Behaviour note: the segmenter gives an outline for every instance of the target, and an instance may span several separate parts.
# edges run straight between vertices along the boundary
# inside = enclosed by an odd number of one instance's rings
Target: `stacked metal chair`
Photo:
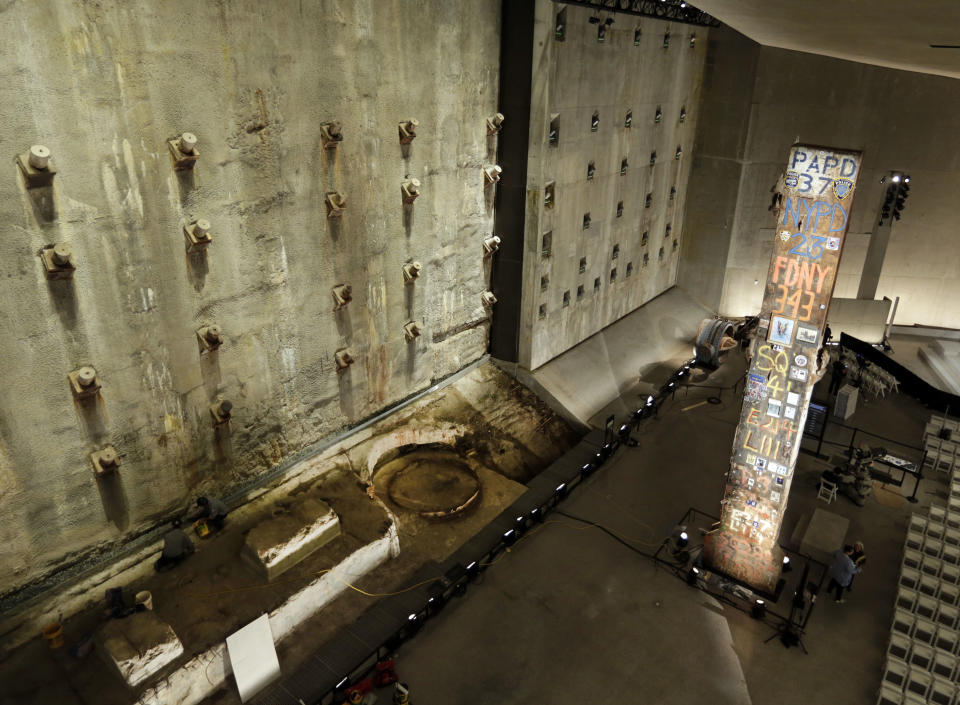
[[[960,690],[957,685],[960,680],[960,468],[955,482],[951,484],[950,501],[947,506],[931,506],[926,515],[912,514],[903,552],[897,598],[877,705],[960,705]]]

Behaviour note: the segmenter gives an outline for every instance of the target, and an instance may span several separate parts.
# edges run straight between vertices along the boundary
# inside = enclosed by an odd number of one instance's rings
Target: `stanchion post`
[[[916,497],[920,480],[922,479],[923,464],[925,460],[926,452],[925,450],[915,474],[915,484],[913,492],[911,496],[906,498],[909,503],[917,503],[918,501]]]
[[[817,457],[822,457],[821,453],[823,441],[825,436],[825,431],[827,426],[829,422],[829,412],[825,416],[824,420],[818,440],[816,452]]]

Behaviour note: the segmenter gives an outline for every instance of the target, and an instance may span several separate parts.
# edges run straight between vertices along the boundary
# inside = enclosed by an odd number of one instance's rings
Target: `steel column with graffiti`
[[[825,370],[827,356],[819,357],[827,315],[860,168],[860,153],[800,145],[791,148],[787,172],[781,177],[774,200],[776,230],[757,333],[750,347],[751,357],[744,392],[744,398],[725,487],[720,526],[706,536],[703,557],[706,565],[764,593],[773,593],[781,571],[783,554],[777,543],[813,387]]]

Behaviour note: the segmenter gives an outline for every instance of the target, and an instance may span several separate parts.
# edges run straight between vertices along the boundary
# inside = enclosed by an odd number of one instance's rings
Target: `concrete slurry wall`
[[[699,94],[707,37],[706,28],[617,14],[602,43],[597,41],[598,24],[590,24],[591,10],[541,1],[537,3],[531,112],[520,353],[520,364],[535,369],[663,292],[675,283],[683,219],[696,124],[699,118]],[[554,35],[556,13],[566,6],[566,39],[557,42]],[[555,147],[547,143],[552,115],[558,115],[559,141]],[[555,185],[554,207],[544,207],[544,190],[551,180]],[[550,255],[542,255],[543,234],[553,232]],[[599,112],[599,129],[590,131],[593,112]],[[593,180],[586,180],[590,161],[596,166]],[[583,230],[583,215],[590,212],[590,229]],[[625,128],[626,111],[632,111],[632,127]],[[639,46],[633,44],[636,28],[642,29]],[[621,159],[628,159],[627,174],[621,175]],[[663,113],[659,124],[654,120],[658,105]],[[669,48],[663,48],[665,32],[670,32]],[[647,193],[653,194],[650,208],[644,207]],[[586,258],[585,272],[579,272],[580,258]],[[616,217],[619,201],[623,202],[623,216]],[[569,292],[569,306],[563,306],[564,292]],[[582,284],[585,293],[578,301],[577,290]],[[678,144],[682,150],[681,159],[674,159]],[[653,151],[657,156],[655,166],[649,163]],[[671,186],[677,190],[672,201],[669,197]],[[648,233],[646,246],[642,244],[643,232]],[[687,115],[680,123],[681,108]],[[613,246],[620,245],[615,259]]]
[[[485,118],[497,108],[499,1],[380,3],[350,0],[316,3],[231,1],[219,3],[52,2],[8,4],[0,14],[0,117],[5,127],[5,168],[0,174],[0,192],[6,235],[0,242],[0,356],[7,370],[0,402],[0,591],[8,590],[87,550],[148,528],[202,491],[222,494],[316,441],[413,393],[484,354],[489,319],[480,298],[489,274],[481,243],[493,216],[481,169],[495,145],[486,137]],[[38,142],[50,148],[57,171],[52,193],[26,192],[13,158]],[[53,241],[72,244],[77,268],[73,281],[46,281],[36,251]],[[175,174],[166,142],[185,130],[197,134],[200,157],[192,174]],[[209,219],[213,237],[206,258],[186,257],[181,221],[189,216]],[[96,366],[103,386],[98,398],[75,404],[65,376],[83,363]],[[111,442],[123,458],[118,476],[95,481],[87,453]],[[220,351],[200,356],[195,329],[216,322],[226,337]],[[215,433],[208,406],[219,394],[235,403],[232,423]],[[422,195],[406,215],[401,203],[400,182],[408,175],[422,180]],[[341,222],[325,219],[324,196],[335,189],[349,197]],[[323,150],[320,123],[342,120],[344,140],[336,150]],[[418,136],[407,149],[398,144],[398,121],[418,118]],[[335,314],[331,288],[351,283],[354,301]],[[417,284],[405,287],[400,267],[412,259],[425,265]],[[333,353],[346,346],[357,362],[338,375]],[[412,319],[422,323],[422,336],[406,343],[403,326]]]
[[[714,273],[724,271],[723,295],[708,304],[724,315],[753,315],[759,308],[770,257],[773,223],[769,209],[772,188],[783,168],[783,158],[794,141],[863,151],[863,169],[838,274],[835,297],[856,297],[870,235],[884,192],[879,177],[895,169],[911,174],[911,191],[901,220],[894,223],[876,296],[901,297],[896,322],[960,328],[960,278],[956,277],[960,254],[951,207],[960,183],[960,147],[955,138],[955,115],[960,107],[960,82],[953,79],[879,67],[792,51],[759,47],[750,91],[748,120],[734,114],[723,122],[731,134],[738,128],[745,141],[738,189],[732,194],[722,182],[696,169],[692,181],[704,187],[702,200],[728,203],[716,213],[734,208],[736,215],[727,256],[720,249]],[[708,92],[701,112],[721,116],[725,111]],[[717,233],[702,227],[695,235],[704,250],[711,246]],[[743,57],[729,52],[726,60],[740,66]],[[701,122],[701,134],[708,128]]]
[[[759,44],[724,26],[710,31],[705,63],[701,107],[710,118],[698,121],[692,167],[688,185],[688,192],[695,195],[697,207],[686,210],[677,284],[710,309],[716,310],[722,294],[732,233],[736,229],[738,196],[744,165],[744,153]]]

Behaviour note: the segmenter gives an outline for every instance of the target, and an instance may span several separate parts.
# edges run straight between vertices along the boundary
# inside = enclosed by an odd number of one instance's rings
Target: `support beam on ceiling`
[[[564,4],[584,7],[592,9],[598,12],[603,11],[607,12],[649,17],[687,24],[709,27],[717,27],[722,24],[719,20],[682,0],[552,0],[557,4]]]

